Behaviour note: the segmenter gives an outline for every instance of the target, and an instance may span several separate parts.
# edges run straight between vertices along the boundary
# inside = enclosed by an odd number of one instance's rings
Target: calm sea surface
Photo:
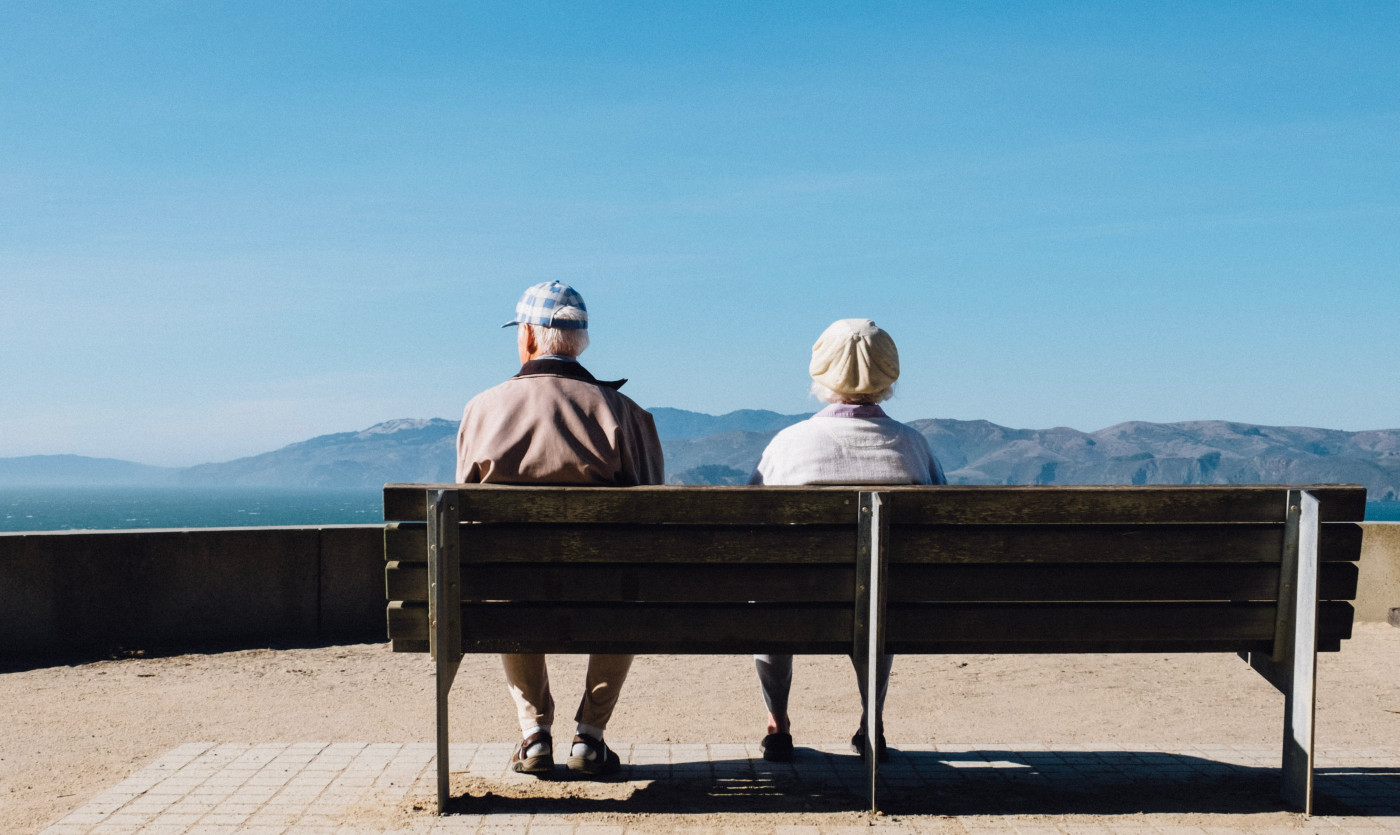
[[[90,530],[156,528],[257,526],[383,523],[382,490],[374,489],[165,488],[79,488],[0,488],[0,531]]]
[[[300,525],[382,523],[382,490],[374,489],[159,488],[0,488],[0,532],[24,531]],[[1376,502],[1367,504],[1367,521],[1400,521],[1400,502]]]
[[[1365,519],[1369,521],[1400,521],[1400,501],[1392,501],[1390,502],[1372,502],[1367,504]]]

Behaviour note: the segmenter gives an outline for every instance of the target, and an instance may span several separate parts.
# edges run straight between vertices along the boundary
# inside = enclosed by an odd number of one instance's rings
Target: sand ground
[[[0,832],[35,832],[167,751],[186,742],[426,742],[432,740],[432,669],[426,655],[395,654],[377,644],[119,659],[0,672]],[[887,735],[893,743],[1008,743],[1273,744],[1281,732],[1283,697],[1233,655],[938,656],[898,658],[886,710]],[[754,742],[761,736],[764,713],[750,659],[743,657],[639,656],[609,730],[609,739],[636,742]],[[1319,657],[1318,748],[1400,747],[1400,630],[1383,624],[1360,624],[1342,652]],[[859,714],[853,674],[845,658],[798,658],[792,708],[796,743],[828,743],[849,738]],[[453,691],[453,740],[506,743],[515,737],[514,713],[496,656],[466,658]],[[582,658],[558,655],[550,663],[561,717],[571,716],[582,681]],[[740,820],[745,831],[767,831],[783,819],[757,811]],[[541,799],[557,789],[557,784],[540,783]]]

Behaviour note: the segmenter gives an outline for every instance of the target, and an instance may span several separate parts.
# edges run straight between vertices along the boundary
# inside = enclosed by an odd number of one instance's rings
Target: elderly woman
[[[812,394],[829,404],[810,419],[779,432],[768,445],[749,483],[772,485],[848,484],[853,485],[943,484],[947,481],[925,438],[915,430],[888,417],[878,404],[890,397],[899,374],[898,352],[892,338],[869,319],[843,319],[831,324],[815,343],[809,368]],[[793,659],[791,655],[755,655],[755,662],[768,712],[767,733],[760,746],[767,761],[791,761],[793,750],[788,707]],[[881,720],[892,659],[887,655],[879,659],[876,691],[877,759],[888,759]],[[864,757],[867,695],[862,687],[862,717],[851,748]]]

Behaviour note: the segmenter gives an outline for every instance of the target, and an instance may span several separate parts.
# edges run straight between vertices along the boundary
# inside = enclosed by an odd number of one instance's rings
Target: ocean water
[[[383,523],[382,490],[378,489],[283,489],[227,487],[217,488],[65,487],[61,488],[0,488],[0,532],[70,530],[98,530],[195,527],[221,527]]]
[[[1386,502],[1367,502],[1365,518],[1368,521],[1400,521],[1400,501],[1390,501]]]
[[[78,487],[74,488],[0,488],[0,532],[30,531],[347,524],[379,524],[383,522],[382,491],[378,489],[335,490],[331,489]],[[1400,501],[1367,503],[1367,521],[1400,521]]]

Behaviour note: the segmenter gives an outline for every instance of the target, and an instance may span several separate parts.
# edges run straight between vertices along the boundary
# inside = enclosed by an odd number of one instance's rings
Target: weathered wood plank
[[[548,645],[559,651],[589,651],[586,646],[603,644],[659,647],[724,648],[739,646],[764,647],[800,647],[807,652],[849,652],[852,623],[849,605],[728,606],[724,605],[608,606],[533,604],[503,606],[499,604],[463,604],[464,632],[472,642],[497,642]]]
[[[1287,487],[1280,485],[1194,485],[1190,486],[960,486],[880,488],[890,495],[892,522],[932,524],[1029,523],[1281,522]],[[614,488],[471,485],[432,485],[463,490],[463,519],[488,522],[566,522],[770,524],[850,524],[859,487],[723,487],[657,486]],[[1360,521],[1364,514],[1365,490],[1358,485],[1303,485],[1322,501],[1322,521]],[[385,519],[391,521],[423,521],[422,494],[430,485],[389,485],[385,487]]]
[[[449,485],[463,490],[463,520],[486,522],[528,522],[762,524],[855,524],[857,491],[853,488],[648,486],[622,488],[479,485]],[[429,485],[385,485],[385,519],[393,521],[422,521],[422,509],[414,507],[413,493],[422,493]]]
[[[723,563],[730,564],[804,562],[850,563],[855,549],[855,527],[821,525],[789,526],[679,525],[623,525],[609,523],[536,525],[506,524],[468,524],[460,527],[463,565],[481,561],[539,563],[574,562]],[[421,527],[400,524],[391,532],[386,530],[386,557],[399,560],[418,560],[426,545],[426,533]]]
[[[1270,641],[1253,641],[1242,643],[1237,640],[1184,640],[1156,641],[1148,640],[1116,642],[1111,644],[1092,641],[1015,641],[999,640],[956,642],[941,642],[932,639],[918,642],[895,642],[890,644],[892,655],[919,655],[1092,654],[1122,654],[1163,653],[1182,654],[1215,653],[1227,654],[1241,652],[1237,647],[1246,646],[1252,651],[1267,651]]]
[[[980,642],[984,644],[1054,642],[1107,647],[1121,643],[1147,642],[1164,644],[1202,642],[1236,645],[1251,652],[1262,642],[1273,643],[1275,605],[1265,603],[975,603],[891,604],[887,616],[890,653],[944,651],[961,643]],[[1346,602],[1327,602],[1319,605],[1319,636],[1343,638],[1350,636],[1352,607]]]
[[[468,651],[615,652],[666,653],[787,651],[802,653],[849,653],[852,624],[851,608],[835,606],[702,606],[662,605],[606,606],[483,603],[463,605],[464,645]],[[1123,651],[1122,646],[1148,646],[1161,651],[1258,651],[1272,644],[1274,605],[1253,603],[1213,604],[1140,603],[1136,604],[1010,604],[891,604],[887,614],[887,650],[892,653],[1014,651],[1008,648],[1046,644],[1093,652]],[[390,611],[390,633],[393,640],[422,640],[428,634],[426,607],[406,604]],[[1330,602],[1319,607],[1319,639],[1325,643],[1350,637],[1352,609],[1348,603]]]
[[[386,608],[387,634],[390,641],[423,641],[426,647],[429,637],[428,606],[426,600],[421,602],[413,601],[390,600]]]
[[[1278,591],[1278,566],[1262,564],[1177,564],[944,564],[907,564],[890,566],[890,601],[895,602],[939,601],[956,602],[1159,601],[1274,601]],[[1319,579],[1322,599],[1349,600],[1355,598],[1358,570],[1354,562],[1323,563]]]
[[[1278,589],[1278,566],[1253,563],[1183,564],[905,564],[890,567],[890,600],[899,601],[997,602],[1002,601],[1273,601]],[[850,566],[783,564],[712,565],[552,565],[545,570],[533,565],[480,563],[466,566],[463,582],[463,601],[485,600],[635,602],[838,602],[852,599],[853,570]],[[427,571],[425,563],[397,561],[386,566],[387,600],[426,601]],[[1323,563],[1319,580],[1322,599],[1347,600],[1355,598],[1358,570],[1354,562]]]
[[[778,602],[849,603],[853,594],[854,572],[852,566],[828,565],[711,564],[677,565],[560,564],[543,568],[537,565],[481,563],[465,565],[462,583],[463,601],[516,600],[523,602]],[[427,566],[422,563],[394,562],[385,567],[389,599],[409,601],[426,600]]]
[[[714,563],[728,564],[802,562],[850,563],[855,549],[855,527],[818,525],[784,526],[684,525],[521,525],[485,524],[462,527],[463,561],[583,562]]]
[[[1110,653],[1231,653],[1233,644],[1217,642],[1158,643],[1150,642],[1120,643],[1108,648],[1089,643],[982,643],[973,642],[929,650],[931,654],[987,654]],[[397,653],[428,653],[427,640],[393,640],[391,649]],[[1334,653],[1341,650],[1341,640],[1331,639],[1317,642],[1318,653]],[[704,647],[687,653],[675,649],[652,654],[721,654]],[[1268,642],[1260,642],[1258,651],[1268,652]],[[588,651],[637,651],[633,649],[622,650],[601,649]],[[737,649],[734,653],[745,653],[749,650]],[[499,651],[492,649],[483,649],[482,651]]]
[[[463,605],[464,650],[474,652],[618,652],[712,653],[750,652],[849,653],[852,618],[850,605],[729,606],[721,605],[610,606],[484,603]],[[428,630],[426,608],[407,604],[390,611],[391,637],[395,640],[421,640]]]
[[[1112,523],[1123,524],[1166,523],[1283,522],[1288,485],[1192,485],[1127,487],[1121,486],[971,487],[880,488],[888,491],[894,524],[1065,523]],[[1315,485],[1301,487],[1316,494],[1325,507],[1322,522],[1361,521],[1365,514],[1365,489],[1357,485]]]
[[[892,564],[915,562],[969,563],[1002,562],[1234,562],[1254,561],[1278,564],[1282,550],[1284,525],[1280,524],[1219,524],[1089,525],[1085,524],[896,525],[890,533],[889,553]],[[1323,560],[1358,559],[1361,538],[1360,525],[1346,523],[1323,526],[1322,549]]]
[[[1283,524],[1029,525],[895,525],[890,532],[888,550],[891,563],[916,562],[1168,562],[1278,562],[1282,551]],[[603,562],[849,562],[854,552],[855,528],[842,526],[625,525],[603,524],[466,524],[460,527],[464,561]],[[385,558],[403,561],[421,561],[426,549],[426,527],[413,522],[385,526]],[[1353,522],[1322,525],[1321,552],[1323,560],[1358,559],[1363,529]]]
[[[416,522],[386,523],[384,534],[384,549],[386,561],[413,562],[426,562],[427,528],[426,523]]]

